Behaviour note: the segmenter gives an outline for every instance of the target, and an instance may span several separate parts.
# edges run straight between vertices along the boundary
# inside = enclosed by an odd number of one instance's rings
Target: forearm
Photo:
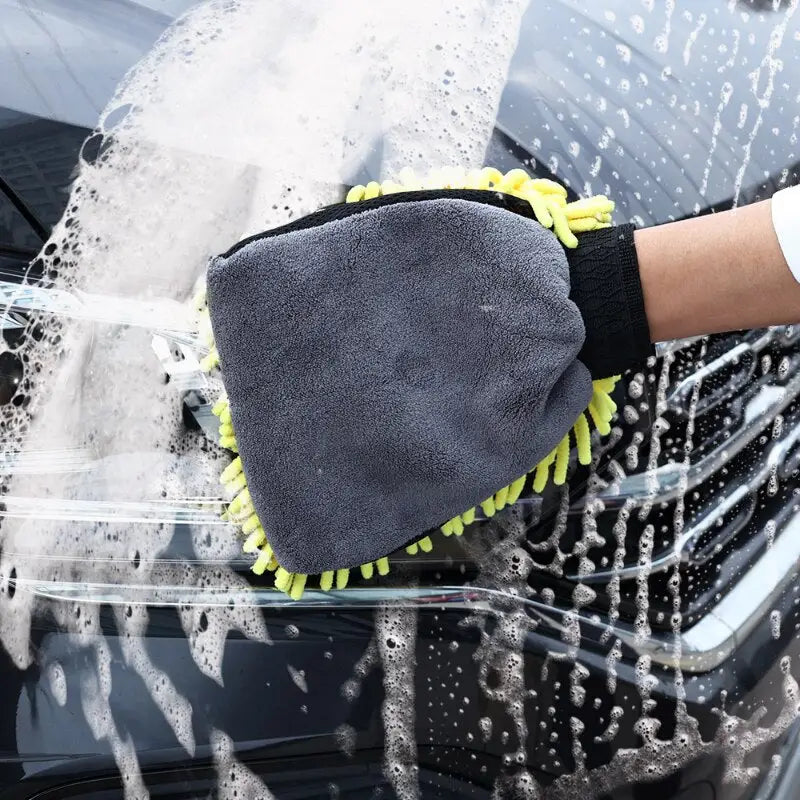
[[[737,209],[636,231],[634,236],[647,317],[652,342],[731,330],[800,322],[800,285],[788,269],[772,224],[770,200]]]

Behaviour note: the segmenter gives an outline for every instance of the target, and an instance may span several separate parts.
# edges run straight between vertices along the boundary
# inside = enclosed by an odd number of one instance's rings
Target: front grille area
[[[637,617],[636,597],[643,577],[647,578],[649,623],[654,630],[671,630],[672,599],[668,584],[677,563],[680,575],[682,627],[688,629],[723,599],[799,510],[798,473],[800,458],[800,329],[782,327],[698,340],[671,354],[658,358],[645,372],[632,376],[617,398],[620,410],[612,441],[593,468],[575,471],[568,493],[551,488],[545,498],[541,521],[530,530],[529,539],[542,557],[540,542],[557,539],[563,558],[563,569],[536,572],[536,586],[549,588],[568,607],[576,582],[588,583],[597,595],[585,612],[607,615],[614,592],[608,589],[619,578],[619,620],[631,622]],[[586,554],[592,566],[581,565],[579,544],[594,526],[599,537]],[[643,558],[639,546],[647,526],[653,526],[652,558]],[[623,512],[629,515],[622,539],[616,526]],[[553,525],[561,528],[561,536],[552,537]]]

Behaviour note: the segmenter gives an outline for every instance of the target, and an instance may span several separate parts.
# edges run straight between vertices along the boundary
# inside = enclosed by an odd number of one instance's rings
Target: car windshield
[[[603,194],[615,202],[613,221],[642,227],[747,205],[800,181],[800,16],[798,0],[579,0],[291,3],[280,0],[0,0],[0,424],[3,434],[0,510],[0,687],[0,796],[299,798],[673,798],[735,800],[784,796],[797,777],[800,490],[800,329],[787,326],[660,343],[646,365],[621,377],[612,391],[616,410],[606,435],[594,434],[590,465],[572,459],[564,486],[524,484],[517,502],[478,506],[474,521],[389,555],[389,572],[354,569],[331,587],[311,576],[300,598],[279,591],[238,528],[220,475],[235,457],[219,419],[222,379],[202,329],[202,287],[209,260],[250,236],[344,200],[351,186],[397,180],[439,189],[464,185],[466,170],[487,166],[560,182],[570,200]],[[380,510],[378,493],[362,500]]]

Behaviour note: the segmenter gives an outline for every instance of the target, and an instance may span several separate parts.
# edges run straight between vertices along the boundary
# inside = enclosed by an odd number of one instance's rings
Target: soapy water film
[[[202,3],[175,24],[118,88],[89,144],[64,217],[42,253],[42,262],[57,288],[137,301],[188,300],[208,258],[244,236],[286,221],[341,197],[342,187],[369,170],[386,177],[409,165],[421,171],[442,164],[481,165],[526,5],[521,2],[395,3],[303,4],[220,1]],[[32,664],[31,622],[46,614],[92,656],[95,671],[80,686],[82,708],[94,736],[109,743],[129,797],[147,796],[132,739],[116,728],[109,703],[111,651],[101,633],[100,604],[89,598],[49,600],[63,584],[106,586],[126,665],[140,676],[186,754],[195,753],[193,707],[147,653],[147,606],[113,602],[115,586],[148,586],[150,602],[178,602],[178,612],[198,670],[220,683],[226,636],[233,629],[258,642],[270,642],[261,609],[247,603],[249,583],[227,564],[239,556],[239,541],[217,516],[222,504],[216,479],[228,456],[181,421],[180,389],[202,380],[187,351],[167,384],[162,364],[171,348],[144,327],[120,327],[78,318],[34,315],[17,352],[26,372],[18,403],[1,408],[7,449],[21,452],[3,476],[4,516],[0,533],[0,640],[20,669]],[[605,767],[586,769],[586,752],[599,742],[586,739],[577,711],[596,700],[585,691],[587,668],[582,664],[585,615],[596,589],[579,581],[559,632],[563,647],[549,658],[570,665],[568,693],[577,715],[564,721],[575,765],[549,786],[538,786],[526,752],[530,709],[544,702],[547,661],[539,685],[532,685],[523,668],[525,639],[545,623],[546,591],[537,592],[535,575],[560,571],[567,557],[578,557],[584,579],[592,574],[602,480],[593,475],[586,501],[581,537],[562,552],[560,517],[546,543],[526,542],[529,521],[513,510],[464,545],[480,568],[476,605],[463,627],[479,635],[478,686],[459,686],[466,699],[482,696],[502,708],[506,731],[490,716],[466,736],[482,742],[497,734],[508,748],[494,786],[498,797],[597,797],[618,787],[663,776],[703,754],[721,753],[729,781],[750,780],[747,755],[783,734],[797,715],[797,688],[788,659],[780,663],[775,714],[763,725],[764,710],[740,718],[720,707],[718,731],[704,737],[683,702],[678,569],[669,585],[674,608],[671,679],[676,706],[674,731],[662,738],[653,715],[656,678],[648,655],[636,661],[637,706],[613,706],[601,742],[613,744],[623,716],[642,739],[640,748],[618,748]],[[351,697],[373,668],[383,673],[386,776],[400,797],[417,798],[415,662],[434,657],[447,670],[448,646],[433,655],[417,651],[417,612],[413,605],[391,602],[375,611],[375,635],[344,691]],[[687,61],[713,24],[668,2],[637,4],[629,19],[634,32],[654,31],[654,51]],[[236,760],[229,735],[217,730],[210,736],[221,797],[271,797],[268,787]],[[783,4],[753,83],[754,106],[769,102],[781,48],[798,2]],[[600,637],[606,649],[608,691],[613,695],[622,644],[613,625],[619,613],[619,578],[608,583],[609,624]],[[656,531],[646,525],[639,544],[640,587],[634,645],[649,638],[647,574]],[[181,560],[162,561],[177,524],[191,523],[192,552]],[[659,369],[656,414],[663,405],[674,357],[668,353]],[[620,508],[614,564],[622,564],[629,507]],[[45,664],[55,698],[67,693],[62,666]],[[655,423],[649,448],[650,468],[655,469],[665,429]],[[338,735],[345,754],[353,743],[353,732],[343,722]],[[745,29],[740,3],[721,8]],[[298,688],[314,677],[286,665]],[[721,75],[721,110],[734,101]],[[691,412],[685,441],[686,465],[692,445]],[[737,178],[738,193],[749,156],[747,149]],[[670,535],[679,536],[683,522],[678,513]],[[711,163],[719,129],[709,141]]]

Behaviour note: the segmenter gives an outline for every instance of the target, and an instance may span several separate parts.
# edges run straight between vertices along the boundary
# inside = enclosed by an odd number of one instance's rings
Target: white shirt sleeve
[[[782,251],[789,268],[796,280],[800,283],[800,184],[779,191],[772,197],[771,210],[773,225]]]

